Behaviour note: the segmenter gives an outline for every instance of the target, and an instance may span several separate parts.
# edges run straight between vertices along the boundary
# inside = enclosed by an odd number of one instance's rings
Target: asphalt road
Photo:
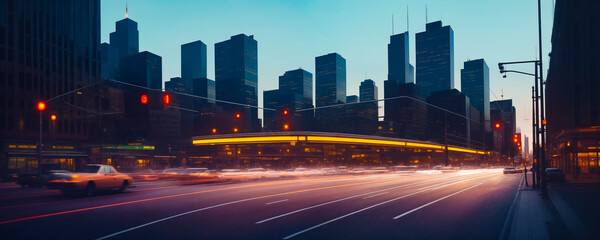
[[[92,197],[64,197],[58,191],[42,190],[32,193],[0,196],[0,232],[3,239],[497,239],[501,235],[518,186],[522,178],[521,174],[504,175],[501,170],[470,170],[451,173],[382,174],[361,176],[326,176],[270,181],[256,181],[240,183],[195,185],[181,186],[166,182],[143,182],[121,194],[108,192]]]

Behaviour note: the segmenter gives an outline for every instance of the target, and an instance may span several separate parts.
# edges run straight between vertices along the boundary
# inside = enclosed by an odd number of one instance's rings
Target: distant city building
[[[124,58],[139,53],[139,34],[137,22],[134,21],[128,18],[126,18],[116,22],[116,28],[115,32],[110,33],[110,45],[117,49],[118,56],[119,60]]]
[[[170,81],[165,82],[165,91],[172,92],[176,92],[185,93],[187,90],[183,80],[179,77],[174,77],[170,79]]]
[[[359,96],[355,95],[349,95],[351,96],[347,96],[346,99],[346,103],[358,103],[359,101]]]
[[[312,74],[305,70],[300,68],[300,69],[293,70],[285,72],[284,75],[279,77],[279,90],[284,94],[292,93],[301,95],[302,97],[310,100],[311,104],[313,100],[313,89]]]
[[[192,42],[181,45],[181,77],[184,81],[188,81],[192,79],[203,78],[207,78],[207,47],[201,40]]]
[[[494,142],[494,150],[505,158],[512,157],[516,154],[516,149],[511,137],[516,133],[516,110],[512,103],[511,98],[506,100],[490,101],[490,120],[494,129],[492,129]]]
[[[454,37],[452,28],[449,26],[442,26],[441,20],[426,24],[426,32],[421,32],[416,34],[416,83],[419,87],[423,96],[427,97],[433,92],[449,90],[454,88]]]
[[[390,42],[388,45],[388,80],[396,81],[402,83],[414,83],[414,79],[411,74],[411,71],[409,61],[409,32],[404,32],[406,33],[397,34],[390,37]]]
[[[117,49],[113,46],[108,43],[102,43],[100,46],[100,55],[101,63],[100,70],[101,68],[100,79],[116,79],[118,75],[119,67],[119,57]]]
[[[263,91],[263,107],[270,109],[279,109],[279,89],[272,90]],[[275,117],[277,111],[269,110],[263,110],[263,121],[264,125],[263,127],[265,131],[276,131],[278,130]]]
[[[450,90],[432,92],[430,96],[427,98],[427,102],[445,110],[442,110],[437,108],[429,107],[428,113],[429,133],[429,140],[441,143],[445,143],[447,137],[448,144],[467,147],[471,147],[471,107],[469,97],[454,88]]]
[[[316,107],[320,107],[344,103],[346,102],[346,60],[337,53],[332,53],[315,58],[316,74],[315,80],[316,84]],[[335,108],[317,109],[315,113],[318,128],[322,131],[339,131],[344,130],[335,122],[344,113],[344,107],[333,107]]]
[[[380,131],[386,136],[421,140],[427,140],[427,110],[426,99],[421,96],[417,85],[413,83],[402,83],[395,81],[386,80],[384,83],[384,94],[385,98],[394,98],[385,101],[384,116],[385,123],[381,126],[384,131]]]
[[[121,60],[120,65],[120,69],[119,80],[128,83],[157,90],[162,90],[162,57],[147,51],[145,51],[127,57]]]
[[[490,95],[489,84],[489,69],[484,59],[465,61],[464,67],[461,71],[461,92],[469,97],[472,106],[479,110],[482,116],[481,117],[483,124],[484,122],[485,131],[490,131],[490,126],[489,122],[490,118],[489,111],[490,106],[489,104],[490,100],[489,93]]]
[[[557,167],[573,175],[579,169],[580,174],[600,174],[600,58],[600,35],[598,29],[600,25],[597,11],[600,7],[600,1],[575,1],[557,0],[554,16],[554,24],[552,32],[552,47],[550,55],[550,62],[544,62],[544,67],[549,66],[546,82],[547,132],[547,157],[550,161],[549,167]]]
[[[251,106],[254,107],[244,107],[236,105],[226,104],[222,105],[224,111],[234,115],[238,113],[242,116],[238,119],[239,125],[237,128],[239,132],[254,132],[260,130],[260,126],[257,109],[258,103],[258,61],[257,42],[252,35],[239,34],[232,37],[228,40],[221,42],[215,44],[215,67],[216,99]]]
[[[318,107],[332,105],[346,102],[346,60],[337,53],[331,53],[326,55],[320,56],[315,58],[316,66],[316,106]]]

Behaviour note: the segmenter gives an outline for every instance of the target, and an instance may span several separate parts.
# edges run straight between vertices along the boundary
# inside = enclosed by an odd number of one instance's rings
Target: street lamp
[[[46,103],[43,101],[38,101],[37,106],[37,108],[40,114],[39,117],[39,136],[38,155],[38,163],[39,165],[42,161],[42,154],[41,150],[42,146],[42,114],[43,112],[46,108]]]

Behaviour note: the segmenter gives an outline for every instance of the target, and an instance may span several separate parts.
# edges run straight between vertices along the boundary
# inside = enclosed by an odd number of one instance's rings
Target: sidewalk
[[[554,239],[597,239],[592,236],[599,236],[600,232],[597,227],[600,223],[600,181],[595,177],[581,177],[574,179],[567,175],[567,183],[548,183],[548,197],[540,197],[538,188],[532,188],[532,181],[531,174],[528,174],[529,187],[525,186],[524,181],[522,181],[509,215],[509,229],[507,234],[501,235],[499,239],[521,240]]]

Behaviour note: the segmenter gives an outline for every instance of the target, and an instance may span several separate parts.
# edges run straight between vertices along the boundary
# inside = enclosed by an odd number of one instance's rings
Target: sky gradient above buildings
[[[449,25],[454,29],[455,72],[455,87],[460,90],[460,70],[466,60],[484,58],[490,69],[490,100],[513,99],[517,112],[517,125],[526,136],[531,134],[531,95],[532,77],[511,74],[505,79],[498,73],[497,62],[531,60],[536,59],[538,46],[537,29],[537,0],[510,0],[500,1],[462,0],[458,1],[436,0],[380,1],[336,0],[326,1],[312,0],[286,1],[268,0],[236,1],[230,0],[208,1],[184,0],[179,1],[141,0],[128,0],[128,16],[138,23],[140,51],[149,51],[161,56],[163,65],[163,82],[180,75],[180,45],[201,39],[208,47],[208,78],[214,79],[214,44],[241,33],[254,36],[258,43],[258,84],[259,106],[262,106],[262,91],[278,88],[278,78],[286,71],[301,68],[315,74],[315,57],[336,52],[347,60],[347,95],[358,95],[360,82],[366,79],[373,79],[379,88],[379,96],[383,96],[383,82],[387,77],[387,47],[392,30],[392,14],[394,18],[394,34],[407,31],[407,6],[409,11],[410,53],[410,63],[415,65],[415,34],[425,30],[427,4],[427,18],[429,22],[442,20],[443,25]],[[109,33],[115,31],[115,22],[125,17],[125,0],[102,0],[101,5],[101,42],[108,42]],[[548,67],[548,57],[553,16],[553,0],[542,0],[542,9],[544,69]],[[533,73],[532,64],[508,68]]]

